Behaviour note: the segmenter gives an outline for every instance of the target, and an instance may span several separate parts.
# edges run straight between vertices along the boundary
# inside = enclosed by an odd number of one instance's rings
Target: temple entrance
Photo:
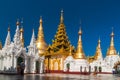
[[[102,72],[102,68],[103,67],[99,66],[99,72]]]
[[[97,72],[97,66],[94,67],[94,72]]]
[[[39,72],[40,70],[40,62],[38,61],[36,61],[36,73],[41,73]]]
[[[67,63],[66,66],[67,67],[67,71],[69,71],[70,67],[70,63]]]
[[[17,58],[17,73],[19,74],[23,74],[24,72],[25,66],[24,62],[24,58],[20,56],[20,57]]]

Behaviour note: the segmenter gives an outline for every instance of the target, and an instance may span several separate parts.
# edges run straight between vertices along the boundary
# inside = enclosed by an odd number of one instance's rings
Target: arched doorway
[[[40,68],[40,62],[38,61],[36,61],[36,73],[41,73],[39,72]]]
[[[97,72],[97,66],[94,66],[94,72]]]
[[[69,71],[70,67],[70,63],[67,63],[66,66],[67,67],[67,71]]]
[[[20,74],[21,73],[25,71],[23,71],[21,72],[21,65],[25,64],[24,63],[24,58],[20,56],[20,57],[17,58],[17,73]]]
[[[20,65],[21,62],[24,62],[24,59],[22,57],[18,57],[17,60],[17,65]]]
[[[99,72],[102,72],[102,68],[103,67],[99,66]]]

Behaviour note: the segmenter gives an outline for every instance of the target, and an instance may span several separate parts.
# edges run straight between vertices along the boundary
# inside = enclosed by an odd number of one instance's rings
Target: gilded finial
[[[40,25],[39,29],[42,30],[42,16],[40,16]]]
[[[102,42],[101,41],[99,36],[99,38],[98,43]]]
[[[81,35],[82,35],[82,31],[81,26],[82,22],[80,18],[80,28],[78,34]]]
[[[19,20],[18,18],[16,24],[18,27],[20,25]]]
[[[64,18],[63,17],[63,8],[61,11],[60,23],[63,23]]]
[[[42,23],[42,16],[40,16],[40,23]]]
[[[82,35],[82,31],[81,26],[78,33],[80,35]]]
[[[111,37],[115,36],[114,35],[113,26],[112,29]]]
[[[8,31],[10,31],[10,24],[8,27]]]
[[[21,26],[20,32],[24,32],[23,26],[22,28]]]

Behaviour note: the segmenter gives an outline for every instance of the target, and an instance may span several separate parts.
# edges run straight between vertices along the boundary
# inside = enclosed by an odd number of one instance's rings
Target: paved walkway
[[[2,75],[1,73],[0,78],[0,80],[120,80],[120,77],[112,75],[113,74],[97,74],[96,76],[92,75],[86,75],[72,74],[55,74],[51,73],[53,74],[25,74],[24,76],[20,75]]]
[[[41,74],[41,76],[45,76],[49,77],[53,76],[54,77],[66,78],[74,80],[120,80],[120,77],[119,76],[115,76],[111,74],[103,74],[91,75],[93,74],[89,75],[85,75],[73,74]]]

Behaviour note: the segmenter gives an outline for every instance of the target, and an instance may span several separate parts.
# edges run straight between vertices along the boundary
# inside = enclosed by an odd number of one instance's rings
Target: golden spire
[[[102,58],[101,48],[100,43],[101,42],[99,37],[98,43],[98,47],[97,45],[95,56],[94,55],[95,59],[96,60],[100,58]]]
[[[20,30],[20,38],[22,45],[23,48],[24,46],[24,39],[23,35],[24,31],[23,26]]]
[[[21,24],[20,34],[20,38],[22,45],[23,48],[24,46],[24,35],[23,37],[24,33],[23,24],[23,19],[22,17]]]
[[[40,24],[39,28],[38,35],[36,42],[38,50],[39,50],[39,54],[41,54],[40,50],[46,50],[47,46],[47,45],[44,39],[43,29],[42,24],[42,17],[40,17]]]
[[[80,27],[79,33],[78,31],[79,37],[77,49],[77,52],[75,53],[74,58],[79,59],[85,59],[85,55],[83,50],[82,47],[82,39],[81,41],[82,31]]]
[[[112,29],[111,38],[110,46],[107,52],[107,56],[112,55],[117,55],[116,52],[116,50],[114,46],[114,33]]]
[[[20,19],[17,19],[16,26],[19,26],[20,25],[19,20]]]
[[[40,22],[38,23],[40,23],[38,35],[38,38],[44,39],[43,29],[42,24],[42,17],[40,17]]]
[[[60,23],[63,23],[64,20],[63,15],[63,10],[61,10],[61,12]]]

